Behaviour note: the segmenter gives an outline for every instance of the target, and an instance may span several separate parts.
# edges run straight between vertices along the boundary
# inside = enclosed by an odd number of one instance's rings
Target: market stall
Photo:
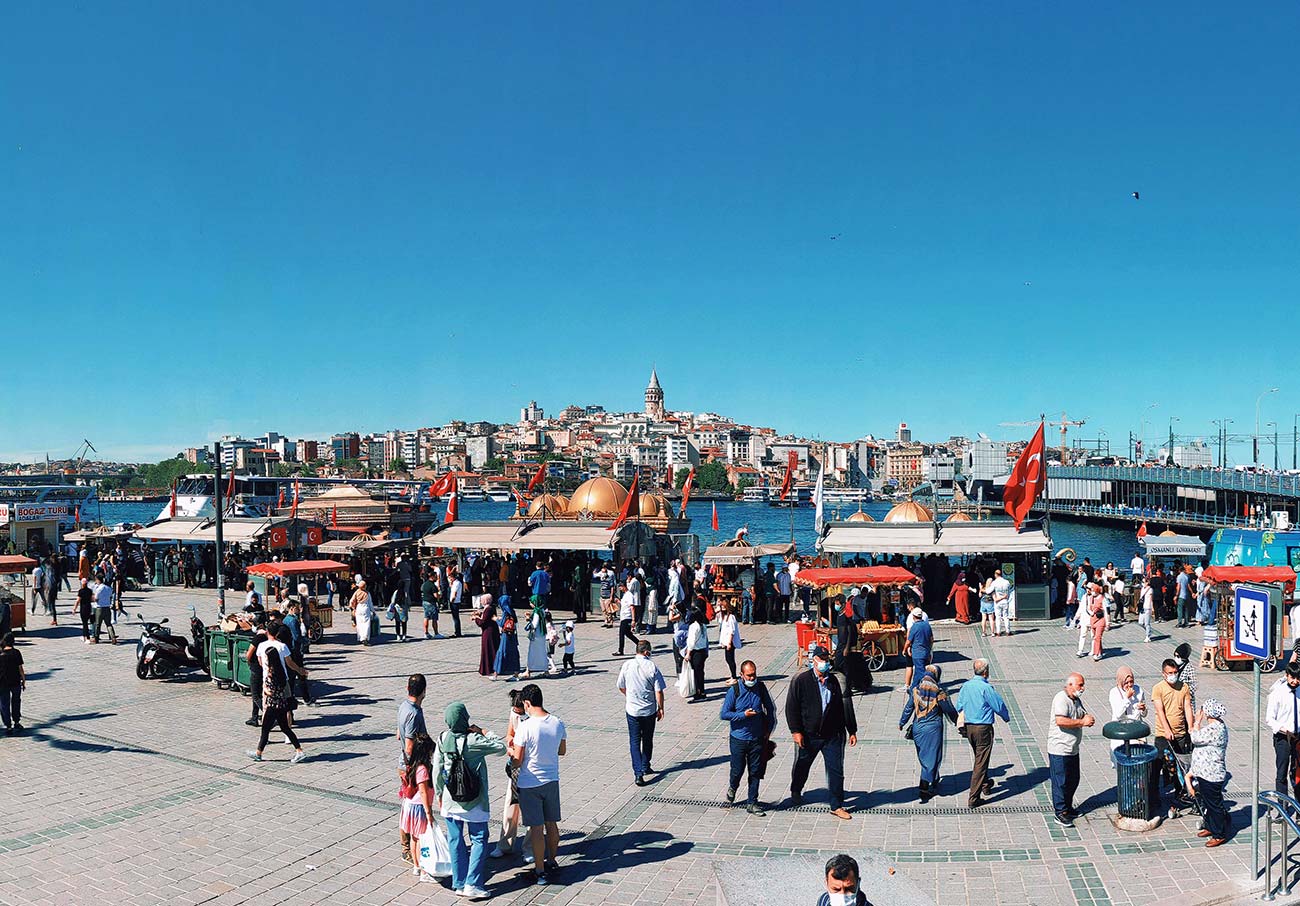
[[[1233,585],[1244,583],[1281,586],[1283,600],[1289,602],[1296,589],[1296,573],[1290,566],[1209,566],[1202,573],[1202,578],[1210,583],[1212,596],[1215,602],[1215,624],[1217,629],[1218,643],[1214,651],[1211,664],[1215,670],[1228,670],[1236,666],[1248,666],[1253,660],[1252,656],[1240,652],[1235,648],[1234,605]],[[1274,614],[1274,647],[1277,653],[1260,663],[1263,672],[1270,672],[1287,658],[1284,645],[1284,627],[1287,618],[1285,614]]]
[[[37,565],[37,560],[19,555],[0,555],[0,606],[8,608],[10,613],[9,625],[11,630],[26,629],[27,603],[29,596],[29,574]]]
[[[287,583],[293,585],[310,580],[312,585],[329,576],[347,576],[351,570],[347,563],[327,559],[288,561],[255,564],[249,567],[247,572],[257,591],[266,598],[271,580],[277,580],[282,586]],[[307,600],[303,601],[307,635],[311,642],[320,642],[324,629],[332,626],[333,612],[328,605],[319,603],[316,593],[312,590]],[[298,594],[291,587],[290,594]]]
[[[796,623],[799,652],[797,661],[800,666],[806,661],[809,644],[821,644],[833,650],[830,599],[856,586],[866,594],[879,594],[879,612],[870,619],[857,621],[860,650],[869,670],[880,670],[902,650],[905,632],[899,621],[902,589],[915,583],[918,578],[907,569],[893,566],[806,568],[800,571],[795,581],[796,585],[813,589],[816,596],[817,619],[813,624]]]
[[[760,560],[765,557],[777,557],[784,560],[795,554],[795,545],[791,543],[763,544],[751,544],[741,533],[736,538],[718,545],[707,547],[702,558],[703,567],[714,569],[711,588],[714,600],[727,603],[735,613],[740,615],[746,583],[745,570],[751,571],[748,581],[751,593],[759,573]],[[755,610],[756,619],[766,619],[766,614]]]

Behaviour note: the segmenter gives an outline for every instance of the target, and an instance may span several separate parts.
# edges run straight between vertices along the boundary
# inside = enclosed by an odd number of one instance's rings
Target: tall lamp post
[[[1174,455],[1173,451],[1174,445],[1174,441],[1173,424],[1181,419],[1180,418],[1171,416],[1169,419],[1168,445],[1167,450],[1166,465],[1174,465]]]
[[[1298,435],[1298,428],[1300,428],[1300,413],[1293,415],[1293,461],[1292,470],[1298,469],[1297,460],[1297,451],[1298,447],[1297,440],[1300,435]]]
[[[1257,397],[1256,408],[1255,431],[1253,441],[1253,463],[1257,468],[1259,464],[1259,447],[1260,425],[1260,407],[1263,397],[1270,394],[1278,392],[1279,388],[1275,387],[1264,391]]]
[[[1140,419],[1140,426],[1138,442],[1138,453],[1137,460],[1140,462],[1145,452],[1145,428],[1146,414],[1152,409],[1157,407],[1159,403],[1151,403],[1145,409]]]
[[[1278,430],[1276,421],[1271,421],[1265,424],[1265,428],[1273,427],[1274,453],[1274,464],[1273,469],[1277,472],[1278,466]]]
[[[1227,426],[1235,421],[1229,418],[1222,419],[1212,420],[1212,424],[1218,426],[1219,431],[1218,442],[1219,446],[1218,463],[1220,468],[1226,468],[1226,456]]]

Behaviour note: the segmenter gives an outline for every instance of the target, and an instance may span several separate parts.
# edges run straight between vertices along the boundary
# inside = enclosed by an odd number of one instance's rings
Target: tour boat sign
[[[30,522],[60,520],[65,520],[71,515],[71,507],[67,504],[55,504],[51,503],[35,504],[8,504],[0,503],[0,523],[17,522]]]

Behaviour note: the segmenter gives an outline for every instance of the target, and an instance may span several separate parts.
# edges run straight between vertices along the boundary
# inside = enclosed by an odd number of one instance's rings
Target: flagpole
[[[215,471],[214,475],[215,530],[216,563],[215,568],[219,614],[225,616],[225,585],[223,567],[223,508],[221,483],[222,473],[221,442],[214,442],[214,453]],[[232,471],[234,466],[232,462]]]

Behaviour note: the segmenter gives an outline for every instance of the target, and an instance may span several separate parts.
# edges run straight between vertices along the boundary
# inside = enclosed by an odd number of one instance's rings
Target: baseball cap
[[[820,645],[818,645],[813,648],[811,653],[813,657],[820,658],[824,660],[829,659],[830,654],[827,648]]]

